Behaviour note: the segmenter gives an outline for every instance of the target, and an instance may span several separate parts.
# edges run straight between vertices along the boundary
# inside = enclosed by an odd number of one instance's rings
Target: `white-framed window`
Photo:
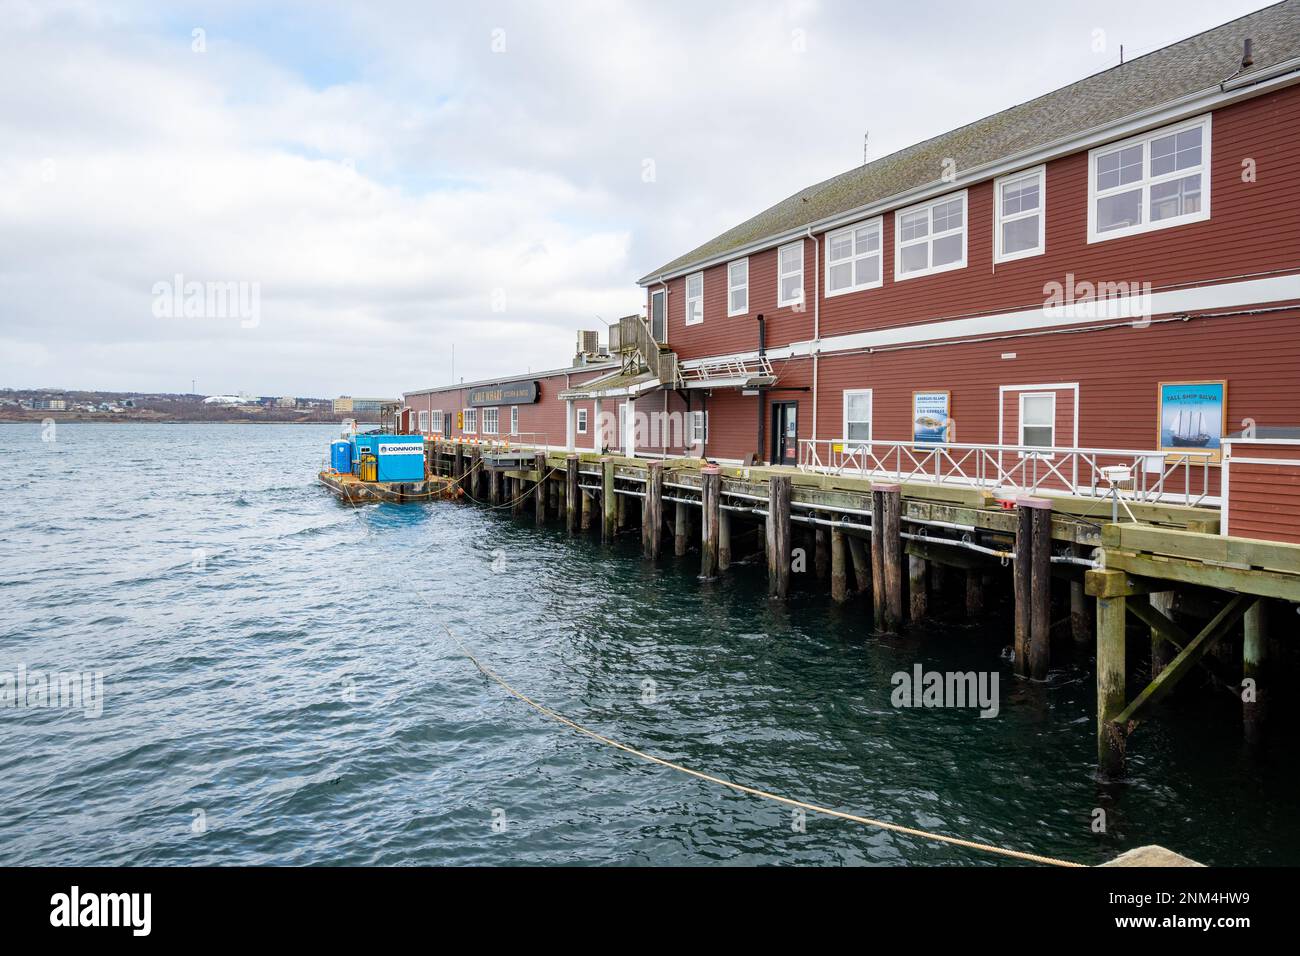
[[[1035,447],[1052,448],[1055,444],[1056,409],[1056,392],[1022,392],[1019,396],[1019,445],[1026,447]]]
[[[442,410],[434,410],[432,413],[432,433],[440,435],[444,433],[444,414]]]
[[[778,307],[793,306],[797,308],[804,304],[803,274],[804,268],[804,240],[800,240],[779,247],[777,254],[778,266]]]
[[[845,443],[851,446],[861,446],[870,442],[872,437],[872,389],[858,389],[856,390],[846,390],[843,394],[843,432]]]
[[[494,435],[499,433],[499,409],[495,407],[490,407],[482,409],[482,433],[487,434]]]
[[[878,217],[828,234],[826,238],[826,293],[828,297],[882,286],[882,219]]]
[[[994,257],[998,263],[1040,255],[1045,251],[1045,165],[1010,175],[997,179],[994,184],[995,218]]]
[[[463,416],[464,424],[463,432],[467,434],[476,434],[478,431],[478,409],[470,408],[464,410]]]
[[[686,277],[685,284],[685,325],[700,324],[703,320],[703,295],[704,273],[698,272]]]
[[[707,411],[700,410],[690,412],[691,421],[690,442],[692,446],[704,447],[708,440],[708,416]]]
[[[1209,114],[1191,121],[1151,132],[1119,143],[1093,149],[1089,154],[1088,242],[1095,242],[1203,220],[1210,218],[1210,143],[1211,119]]]
[[[418,413],[418,431],[421,433],[428,433],[428,426],[429,412],[426,410],[420,410]]]
[[[965,267],[967,263],[967,231],[966,224],[967,192],[962,191],[895,212],[895,279],[899,280],[934,274]]]
[[[666,312],[666,290],[660,289],[651,292],[649,313],[652,335],[659,343],[666,343],[667,339]]]
[[[727,267],[728,283],[728,316],[732,317],[745,315],[749,312],[748,297],[748,258],[732,261]]]
[[[519,433],[519,406],[510,406],[510,434],[516,437]]]
[[[576,410],[576,430],[578,434],[587,434],[588,428],[588,409],[581,407]]]

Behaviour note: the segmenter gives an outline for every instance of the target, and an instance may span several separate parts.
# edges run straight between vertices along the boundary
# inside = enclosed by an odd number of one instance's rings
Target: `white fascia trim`
[[[819,342],[808,340],[766,350],[767,357],[774,361],[807,356],[952,339],[972,338],[1113,320],[1131,320],[1178,313],[1252,306],[1300,299],[1300,273],[1137,295],[1090,303],[1084,302],[961,319],[955,319],[828,337]],[[757,351],[686,360],[683,367],[708,362],[755,360]]]
[[[763,238],[708,259],[695,261],[673,271],[643,277],[637,284],[643,288],[705,269],[791,241],[812,231],[818,233],[950,192],[955,188],[968,187],[998,176],[1069,155],[1216,109],[1300,82],[1300,57],[1296,57],[1234,82],[1226,82],[1062,139],[964,171],[952,183],[936,182],[894,195],[885,199]]]

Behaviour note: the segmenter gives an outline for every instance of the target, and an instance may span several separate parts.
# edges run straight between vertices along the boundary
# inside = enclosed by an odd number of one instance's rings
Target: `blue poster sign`
[[[1213,453],[1211,460],[1218,461],[1226,420],[1226,382],[1220,381],[1199,382],[1159,383],[1159,442],[1162,451],[1177,452],[1205,451]]]
[[[948,440],[951,425],[950,408],[950,393],[946,391],[913,392],[913,443],[936,443]]]

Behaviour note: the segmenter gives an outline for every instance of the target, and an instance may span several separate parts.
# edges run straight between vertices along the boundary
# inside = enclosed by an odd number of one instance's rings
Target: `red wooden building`
[[[520,431],[543,431],[550,447],[603,448],[638,455],[702,455],[725,463],[768,462],[909,478],[926,472],[1054,492],[1099,486],[1108,467],[1122,466],[1145,495],[1206,504],[1221,503],[1223,441],[1237,429],[1300,425],[1300,0],[1287,0],[809,187],[643,276],[644,319],[623,320],[610,350],[622,361],[538,375],[538,402],[520,407]],[[442,434],[484,434],[448,424],[467,407],[460,388],[408,393],[414,412],[442,410]]]

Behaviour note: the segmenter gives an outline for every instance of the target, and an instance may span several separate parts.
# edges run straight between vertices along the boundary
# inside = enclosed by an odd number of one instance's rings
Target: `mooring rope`
[[[1072,868],[1083,868],[1085,864],[941,834],[870,818],[779,795],[702,772],[645,752],[596,732],[536,701],[516,689],[489,667],[481,662],[444,622],[442,625],[448,636],[479,671],[513,696],[545,716],[601,743],[647,761],[687,775],[743,793],[819,814],[901,834],[1034,863]]]

